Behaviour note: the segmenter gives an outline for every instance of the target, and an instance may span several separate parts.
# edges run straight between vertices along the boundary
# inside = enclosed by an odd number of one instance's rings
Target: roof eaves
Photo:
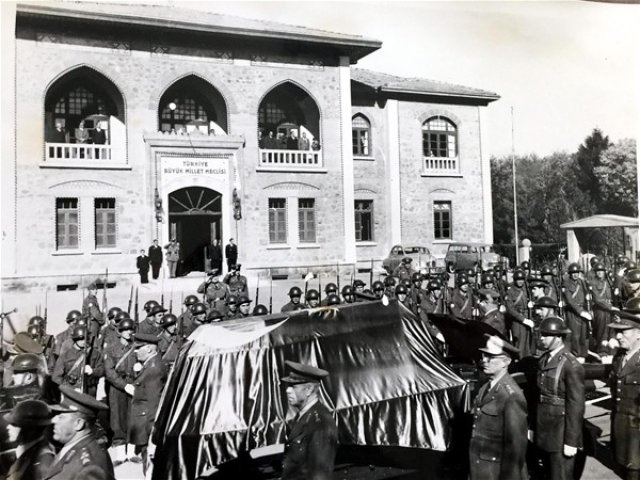
[[[380,86],[379,90],[384,92],[395,93],[403,93],[419,95],[439,96],[450,97],[458,97],[474,99],[479,99],[495,101],[501,98],[498,94],[491,93],[481,94],[472,94],[448,92],[442,92],[419,90],[415,90],[407,88],[399,88]]]

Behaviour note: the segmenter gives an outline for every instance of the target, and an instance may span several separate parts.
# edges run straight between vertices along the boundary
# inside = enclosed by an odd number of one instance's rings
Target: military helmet
[[[626,301],[626,302],[623,308],[623,311],[629,313],[636,314],[640,314],[640,297],[633,297]]]
[[[132,319],[128,318],[123,318],[118,324],[117,330],[121,332],[125,330],[135,330],[135,323]]]
[[[497,264],[493,266],[493,270],[495,274],[501,274],[503,270],[501,264]]]
[[[66,317],[66,322],[69,323],[77,321],[77,319],[81,317],[82,315],[80,311],[76,310],[70,310]]]
[[[343,296],[353,295],[354,293],[353,289],[351,285],[346,285],[342,288],[342,292],[341,292]],[[381,287],[383,288],[382,284]]]
[[[230,295],[227,299],[227,305],[238,305],[238,296],[234,295]]]
[[[627,270],[637,269],[637,263],[631,260],[629,260],[625,262],[624,267]]]
[[[634,269],[627,271],[625,274],[625,279],[630,283],[640,283],[640,269]]]
[[[393,287],[396,285],[396,281],[394,277],[392,276],[387,276],[387,277],[384,282],[384,285],[389,287]]]
[[[109,308],[109,310],[107,316],[110,319],[114,319],[118,313],[119,313],[123,310],[122,309],[116,306]]]
[[[404,287],[408,290],[410,290],[412,286],[411,280],[409,278],[405,278],[400,281],[400,282],[401,285],[406,286]]]
[[[82,316],[76,321],[75,326],[80,327],[85,327],[85,329],[88,325],[88,320],[86,316]]]
[[[582,269],[578,263],[572,263],[568,266],[567,273],[570,273],[568,274],[578,273],[582,272]]]
[[[249,304],[253,301],[246,295],[241,295],[238,300],[238,305]]]
[[[405,286],[402,284],[395,286],[395,293],[396,295],[403,294],[407,295],[407,290]]]
[[[327,305],[337,305],[341,303],[340,300],[339,296],[333,293],[332,293],[327,296]]]
[[[459,274],[457,278],[457,282],[458,286],[466,285],[469,284],[469,280],[466,274],[462,273],[460,274]]]
[[[208,312],[208,313],[205,319],[205,323],[209,323],[223,319],[226,316],[221,312],[217,310],[213,309]]]
[[[528,261],[525,261],[521,262],[520,268],[524,270],[529,270],[531,269],[530,262]]]
[[[384,283],[378,280],[373,282],[372,287],[373,291],[380,291],[384,290]]]
[[[317,300],[320,298],[319,293],[318,291],[314,289],[311,289],[307,291],[306,298],[307,301],[312,300]]]
[[[624,265],[625,263],[629,261],[629,258],[621,254],[618,254],[616,258],[616,264],[620,265]]]
[[[353,288],[357,288],[366,286],[365,282],[360,279],[355,279],[352,284]]]
[[[325,287],[325,292],[326,294],[333,293],[337,292],[338,290],[337,284],[329,282]]]
[[[544,264],[546,265],[543,265],[540,271],[541,276],[554,276],[553,270],[550,265]]]
[[[475,270],[473,269],[469,269],[465,272],[469,278],[475,278],[476,274]]]
[[[40,326],[44,325],[44,319],[40,316],[32,316],[28,323],[28,326],[36,325]]]
[[[534,307],[556,308],[558,308],[558,305],[556,301],[552,298],[547,296],[544,296],[537,299],[534,304]]]
[[[176,315],[170,313],[165,315],[161,318],[160,326],[163,328],[166,328],[177,323],[177,319]]]
[[[203,303],[199,302],[197,302],[191,306],[191,311],[192,315],[194,315],[205,314],[207,311],[206,307]]]
[[[195,295],[188,295],[184,300],[184,305],[188,307],[190,307],[199,301],[198,297]]]
[[[481,279],[481,284],[484,285],[495,282],[495,277],[490,273],[486,272],[482,274]]]
[[[291,287],[288,294],[289,297],[301,297],[302,295],[302,291],[299,287],[295,286],[293,287]]]
[[[255,316],[259,316],[266,315],[268,314],[268,310],[266,306],[261,304],[257,304],[254,308],[252,314]]]
[[[564,322],[562,318],[556,317],[549,317],[542,320],[539,329],[541,335],[552,336],[557,336],[566,335],[572,332],[566,327]]]
[[[118,325],[125,319],[130,319],[130,316],[128,312],[124,311],[120,311],[115,315],[114,320]]]
[[[72,339],[75,340],[86,339],[87,330],[86,327],[82,326],[75,326],[72,332]]]
[[[519,269],[517,270],[515,270],[513,274],[513,281],[520,280],[525,280],[526,277],[524,271]]]
[[[161,306],[160,305],[157,301],[153,300],[150,300],[145,303],[143,308],[147,313],[147,314],[155,307]]]
[[[433,279],[429,281],[427,288],[430,291],[439,290],[437,289],[442,289],[442,285],[441,285],[440,281],[436,280],[437,279]]]
[[[411,276],[411,282],[418,282],[422,280],[422,275],[418,272],[414,272]]]
[[[15,356],[12,365],[12,369],[14,373],[19,373],[37,370],[40,369],[43,364],[40,356],[36,354],[32,353],[22,353]]]
[[[38,324],[34,324],[29,326],[28,325],[27,332],[31,338],[36,339],[40,337],[41,333],[41,328]]]
[[[606,268],[604,264],[600,262],[596,262],[592,267],[592,270],[597,271],[606,271]]]

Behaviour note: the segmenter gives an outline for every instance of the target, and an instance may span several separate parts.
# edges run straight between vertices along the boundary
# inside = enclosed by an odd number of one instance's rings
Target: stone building
[[[245,269],[272,267],[281,273],[383,259],[395,243],[423,244],[442,256],[451,241],[492,241],[490,174],[484,135],[483,108],[500,97],[487,91],[421,79],[408,79],[355,68],[360,59],[383,46],[379,40],[164,6],[50,2],[17,4],[13,10],[16,29],[9,51],[13,80],[6,83],[3,117],[15,133],[13,143],[2,148],[2,273],[5,286],[45,283],[68,286],[79,282],[79,274],[100,274],[107,268],[113,277],[133,278],[137,253],[157,238],[162,246],[176,237],[181,245],[181,272],[202,271],[211,240],[219,239],[224,247],[231,236],[239,245],[239,260]]]

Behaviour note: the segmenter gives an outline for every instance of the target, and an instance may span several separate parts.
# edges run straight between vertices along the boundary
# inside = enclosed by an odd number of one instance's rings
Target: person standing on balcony
[[[78,144],[85,144],[90,143],[90,137],[89,130],[85,129],[85,125],[84,121],[80,121],[78,128],[75,129],[75,142]],[[85,154],[84,150],[80,147],[79,154],[79,158],[84,158]]]
[[[268,136],[264,139],[264,147],[261,148],[270,149],[278,149],[278,146],[276,138],[274,138],[272,129],[268,132]]]
[[[102,129],[100,122],[98,122],[94,130],[92,137],[92,143],[98,145],[103,145],[107,143],[106,131]],[[95,148],[94,151],[96,159],[100,159],[101,155],[101,148]]]
[[[298,148],[298,139],[295,130],[290,130],[289,135],[286,141],[287,147],[285,147],[289,150],[297,150]]]
[[[61,121],[55,121],[55,129],[51,130],[48,136],[48,142],[53,143],[69,143],[69,134],[64,129]],[[59,147],[56,148],[50,147],[50,156],[54,151],[56,158],[62,158],[62,152],[63,148]],[[65,156],[68,157],[68,151]]]
[[[306,132],[302,132],[302,136],[300,138],[298,142],[298,149],[301,150],[305,151],[310,149],[310,143],[308,137],[306,136]]]
[[[320,144],[318,140],[314,138],[311,144],[311,149],[314,151],[319,151],[321,148]]]

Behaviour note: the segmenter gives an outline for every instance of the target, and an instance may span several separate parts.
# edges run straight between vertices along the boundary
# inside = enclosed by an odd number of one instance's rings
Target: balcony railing
[[[317,169],[323,166],[321,151],[297,150],[261,149],[260,150],[260,166],[263,167],[287,169],[293,167],[297,169],[302,168]]]
[[[89,144],[57,143],[53,143],[47,142],[45,146],[45,155],[46,161],[57,162],[72,160],[93,160],[106,161],[111,160],[111,145]]]
[[[436,175],[459,174],[459,159],[456,157],[452,158],[444,157],[424,157],[424,174],[430,175],[431,174]]]

